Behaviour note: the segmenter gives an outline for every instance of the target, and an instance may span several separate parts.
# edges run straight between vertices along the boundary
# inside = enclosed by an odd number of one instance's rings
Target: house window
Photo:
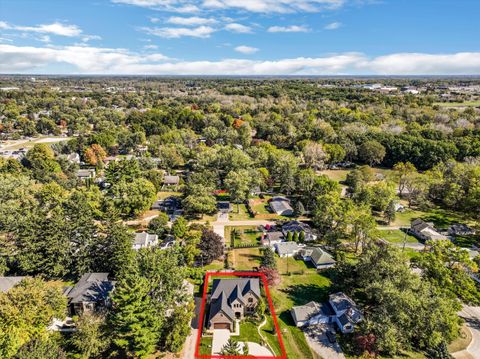
[[[248,298],[248,302],[251,303],[253,303],[253,298]]]

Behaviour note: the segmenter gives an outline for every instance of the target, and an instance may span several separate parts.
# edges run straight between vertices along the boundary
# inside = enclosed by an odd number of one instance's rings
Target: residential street
[[[468,327],[472,334],[472,341],[466,350],[461,351],[453,354],[456,359],[480,359],[480,307],[464,306],[461,312],[460,311],[460,316],[464,318]]]

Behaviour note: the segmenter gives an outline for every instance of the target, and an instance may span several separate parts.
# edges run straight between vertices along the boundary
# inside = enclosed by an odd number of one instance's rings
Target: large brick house
[[[228,329],[234,332],[234,322],[254,313],[261,296],[260,289],[260,283],[258,278],[239,278],[237,279],[214,279],[211,292],[209,317],[207,326],[209,330],[218,329]]]

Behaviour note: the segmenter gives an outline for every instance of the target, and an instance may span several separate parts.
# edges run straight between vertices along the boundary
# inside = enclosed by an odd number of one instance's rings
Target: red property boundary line
[[[214,359],[218,358],[231,359],[287,359],[286,353],[276,315],[274,311],[273,303],[269,291],[265,274],[257,272],[207,272],[205,278],[200,313],[197,338],[195,350],[195,358],[202,359]],[[282,355],[278,356],[269,356],[237,355],[229,355],[225,356],[221,355],[200,355],[199,352],[201,339],[203,330],[205,310],[209,279],[211,277],[216,277],[219,276],[225,276],[232,277],[230,276],[247,277],[260,277],[264,286],[270,312],[272,316]]]

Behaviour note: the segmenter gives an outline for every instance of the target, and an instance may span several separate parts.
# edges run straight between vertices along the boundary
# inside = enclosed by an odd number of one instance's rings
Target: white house
[[[284,257],[291,257],[298,253],[299,251],[302,247],[298,244],[295,242],[291,241],[289,242],[283,242],[275,244],[275,249],[279,256],[283,258]]]
[[[361,321],[363,318],[363,316],[353,300],[342,292],[338,292],[329,296],[329,303],[335,313],[334,321],[338,326],[342,333],[350,333],[354,331],[354,325]]]
[[[142,233],[136,233],[133,245],[133,250],[138,250],[142,248],[147,248],[158,245],[158,235],[154,234],[150,234],[145,232],[140,232]]]

